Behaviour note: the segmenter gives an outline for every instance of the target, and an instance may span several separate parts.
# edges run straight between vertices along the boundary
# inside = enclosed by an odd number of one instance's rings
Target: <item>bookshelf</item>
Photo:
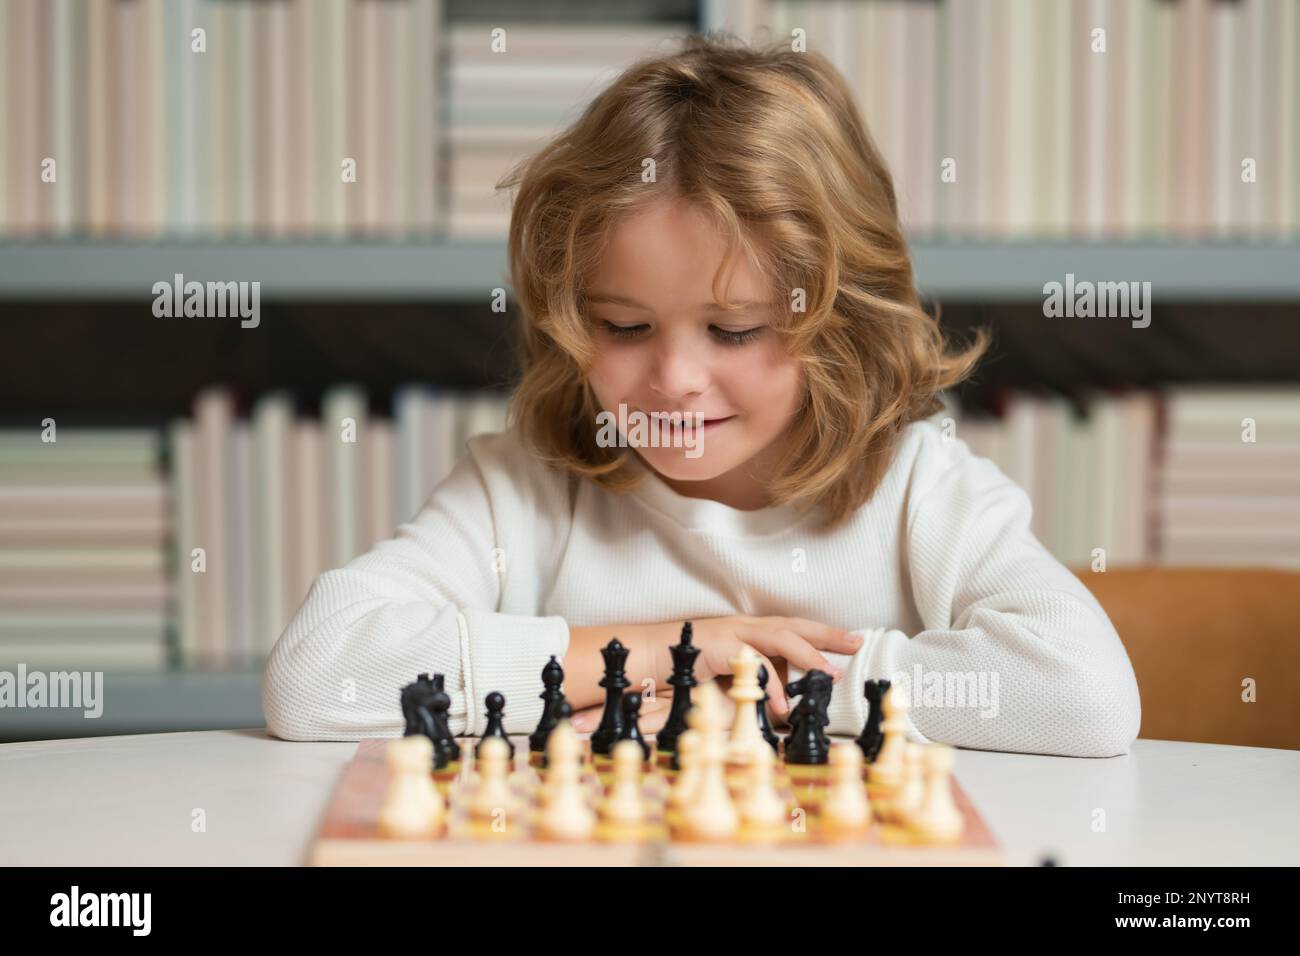
[[[443,302],[480,300],[495,286],[508,286],[504,239],[406,241],[65,241],[0,243],[0,299],[104,301],[150,297],[152,284],[181,272],[187,280],[223,280],[236,276],[260,281],[263,301],[330,299]],[[1043,284],[1073,273],[1077,280],[1151,281],[1154,297],[1163,302],[1300,300],[1300,242],[1170,242],[1022,240],[1006,241],[941,241],[922,239],[911,243],[919,289],[927,296],[966,302],[1021,302],[1041,300]]]

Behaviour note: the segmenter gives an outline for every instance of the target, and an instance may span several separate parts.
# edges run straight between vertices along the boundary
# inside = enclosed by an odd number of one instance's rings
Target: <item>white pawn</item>
[[[599,812],[602,821],[614,827],[636,827],[644,823],[647,813],[641,787],[642,766],[644,754],[640,743],[633,740],[624,740],[617,743],[613,749],[612,757],[614,778],[609,792],[601,803]]]
[[[924,749],[924,794],[920,805],[909,822],[909,829],[916,840],[926,843],[954,843],[959,840],[964,829],[964,818],[953,797],[950,775],[954,757],[953,748],[945,745],[934,745]]]
[[[725,777],[725,698],[714,682],[710,681],[699,687],[697,704],[687,713],[692,729],[700,731],[699,781],[689,803],[683,808],[682,817],[685,835],[690,839],[705,841],[721,841],[733,837],[739,826],[739,815],[732,801]]]
[[[378,818],[378,828],[383,835],[394,838],[415,839],[434,836],[441,830],[446,814],[446,806],[432,779],[431,771],[433,752],[431,740],[423,735],[411,735],[391,741],[386,750],[390,781]]]
[[[668,807],[673,810],[679,810],[688,805],[700,779],[699,753],[700,747],[700,734],[692,729],[683,732],[679,737],[677,743],[677,755],[679,770],[676,779],[668,797]]]
[[[870,765],[868,771],[868,782],[887,790],[894,790],[903,783],[908,705],[906,694],[899,688],[892,688],[884,694],[881,703],[883,719],[881,727],[884,737],[883,744],[875,762]]]
[[[907,824],[921,805],[924,792],[924,775],[923,766],[925,746],[908,740],[905,744],[903,760],[904,768],[902,784],[888,806],[888,816],[891,821],[901,824]]]
[[[481,742],[476,761],[477,767],[478,785],[470,804],[470,813],[472,818],[493,823],[494,827],[506,825],[515,808],[515,798],[509,785],[510,765],[509,745],[504,739],[497,737],[486,737]]]
[[[784,830],[788,822],[785,803],[776,789],[774,775],[775,755],[769,746],[765,744],[762,750],[756,752],[747,772],[747,780],[737,804],[743,833],[752,838],[778,837]]]
[[[582,782],[582,746],[569,720],[561,720],[552,730],[547,742],[547,777],[542,796],[542,809],[538,819],[538,831],[542,839],[576,841],[589,839],[595,829],[596,819],[587,801],[587,791]]]
[[[827,836],[833,838],[850,838],[865,833],[872,821],[871,809],[862,779],[863,754],[856,742],[838,742],[832,745],[829,756],[830,770],[829,786],[820,808],[821,825]]]
[[[753,648],[743,644],[737,656],[729,660],[733,673],[732,683],[727,695],[735,704],[734,721],[726,753],[726,763],[739,768],[748,767],[760,750],[770,750],[770,745],[764,740],[758,722],[756,704],[764,696],[758,682],[758,673],[761,662]]]

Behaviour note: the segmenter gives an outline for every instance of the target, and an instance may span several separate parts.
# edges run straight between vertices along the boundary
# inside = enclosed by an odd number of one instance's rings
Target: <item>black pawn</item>
[[[639,691],[629,691],[624,694],[622,701],[623,725],[618,742],[625,740],[633,740],[641,745],[644,760],[648,760],[650,755],[650,748],[639,729],[638,723],[642,699]]]
[[[434,765],[436,769],[443,769],[448,763],[461,760],[460,746],[450,730],[448,713],[451,705],[451,697],[444,689],[445,679],[444,674],[434,674],[431,680],[426,680],[427,675],[421,675],[421,679],[429,688],[427,701],[433,732],[432,738],[435,750]]]
[[[864,687],[864,694],[868,704],[868,712],[862,732],[856,741],[863,753],[865,760],[868,764],[874,763],[883,744],[884,735],[880,727],[882,715],[881,703],[892,682],[888,680],[866,680]]]
[[[778,755],[779,753],[779,739],[770,724],[765,706],[770,698],[766,691],[769,675],[765,665],[760,664],[758,672],[758,683],[763,692],[762,698],[756,702],[758,724],[763,737]]]
[[[535,731],[529,737],[529,751],[544,753],[550,734],[560,719],[558,715],[559,705],[565,701],[562,687],[564,672],[556,656],[552,655],[542,671],[542,681],[545,689],[540,697],[544,704],[542,715]]]
[[[818,670],[810,670],[801,680],[790,683],[787,688],[790,695],[800,697],[790,717],[792,730],[785,740],[784,757],[786,764],[819,765],[829,763],[829,742],[825,734],[825,723],[823,717],[828,700],[822,700],[827,688],[832,685],[830,676]]]
[[[601,723],[591,737],[591,750],[593,754],[609,755],[621,734],[623,727],[622,694],[630,685],[625,669],[629,650],[615,637],[601,652],[605,665],[605,673],[599,684],[607,692]]]
[[[486,715],[488,722],[480,740],[475,749],[475,757],[481,756],[482,741],[492,737],[499,737],[507,742],[511,760],[514,756],[515,748],[504,730],[503,721],[505,702],[504,695],[495,691],[488,694],[485,700]]]
[[[679,644],[669,648],[673,661],[673,672],[667,681],[674,691],[669,713],[664,726],[656,736],[656,747],[658,751],[676,754],[678,739],[687,728],[686,716],[691,706],[691,689],[699,684],[693,676],[693,668],[701,649],[692,645],[693,623],[687,620],[682,626]]]

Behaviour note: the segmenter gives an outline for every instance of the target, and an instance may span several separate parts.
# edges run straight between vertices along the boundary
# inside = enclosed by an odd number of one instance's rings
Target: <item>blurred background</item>
[[[1294,746],[1300,711],[1267,711],[1291,736],[1223,732],[1228,716],[1190,730],[1205,693],[1236,699],[1243,679],[1281,665],[1295,689],[1300,626],[1300,47],[1300,5],[1293,0],[704,0],[165,0],[0,0],[0,669],[105,671],[106,709],[96,721],[71,708],[0,709],[0,740],[261,725],[259,666],[319,572],[344,564],[413,516],[474,433],[501,429],[511,376],[513,304],[494,310],[494,289],[506,289],[504,245],[512,198],[492,189],[504,172],[577,116],[591,97],[636,57],[675,49],[687,33],[718,28],[759,43],[782,39],[825,54],[842,70],[892,171],[923,297],[956,339],[988,326],[996,342],[988,361],[935,419],[1022,484],[1034,499],[1034,530],[1107,604],[1143,678],[1145,735]],[[155,283],[260,282],[259,320],[159,316]],[[1045,285],[1150,282],[1149,312],[1127,316],[1049,315]],[[1242,656],[1209,675],[1170,671],[1170,629]],[[1170,704],[1163,724],[1151,693],[1163,679]]]

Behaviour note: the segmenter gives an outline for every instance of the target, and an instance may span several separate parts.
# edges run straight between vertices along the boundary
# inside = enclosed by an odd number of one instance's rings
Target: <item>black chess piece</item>
[[[428,694],[427,685],[418,680],[405,686],[400,690],[400,704],[404,720],[404,736],[425,735],[433,740],[433,729],[429,720],[430,716],[425,706]]]
[[[450,730],[448,714],[452,700],[445,690],[445,675],[436,672],[429,681],[426,674],[419,677],[428,687],[427,705],[433,730],[432,738],[435,750],[434,763],[435,769],[443,769],[450,763],[461,760],[461,748]]]
[[[825,732],[825,727],[829,722],[826,710],[829,703],[829,690],[833,685],[830,675],[816,669],[806,672],[803,678],[787,685],[788,694],[800,698],[790,717],[792,731],[785,739],[784,758],[786,763],[797,764],[828,764],[830,744]]]
[[[756,702],[758,724],[763,737],[779,756],[780,751],[779,746],[779,739],[772,728],[767,714],[766,705],[770,698],[766,691],[769,675],[765,665],[760,664],[757,677],[759,686],[763,691],[763,697]]]
[[[865,681],[864,694],[868,704],[868,711],[862,732],[855,741],[864,754],[865,761],[869,764],[874,763],[883,744],[884,735],[880,728],[882,713],[881,704],[884,696],[891,686],[891,682],[886,679]]]
[[[561,686],[564,679],[564,672],[556,656],[552,655],[542,671],[544,690],[540,697],[544,704],[543,711],[536,729],[529,737],[529,751],[544,753],[551,732],[558,722],[558,705],[566,700]]]
[[[623,726],[618,741],[633,740],[641,745],[644,760],[648,760],[650,756],[650,747],[640,731],[638,723],[642,699],[639,691],[627,691],[622,697]]]
[[[820,725],[823,729],[829,725],[830,720],[828,711],[833,691],[833,678],[825,672],[815,669],[805,672],[804,677],[787,685],[787,696],[810,696],[815,703]]]
[[[445,711],[451,700],[426,674],[420,674],[416,681],[402,688],[400,699],[405,722],[404,736],[421,734],[429,738],[433,746],[432,769],[437,770],[445,768],[451,759],[459,759],[459,749],[446,726]],[[436,704],[440,695],[446,701],[440,721]]]
[[[664,727],[656,734],[656,747],[658,751],[676,754],[678,738],[687,728],[686,715],[691,706],[691,689],[698,684],[692,673],[700,649],[692,644],[693,626],[691,621],[686,621],[682,626],[679,643],[669,648],[673,661],[673,672],[666,682],[674,689],[670,709]]]
[[[488,694],[485,700],[487,725],[475,749],[475,757],[480,756],[483,740],[492,737],[498,737],[506,741],[509,748],[509,757],[513,760],[515,752],[515,747],[504,730],[503,722],[505,703],[505,697],[499,692],[495,691]]]
[[[630,686],[625,669],[629,650],[616,637],[601,650],[605,666],[605,672],[599,684],[607,692],[601,723],[591,737],[591,750],[593,754],[609,755],[622,732],[623,726],[622,693]]]

